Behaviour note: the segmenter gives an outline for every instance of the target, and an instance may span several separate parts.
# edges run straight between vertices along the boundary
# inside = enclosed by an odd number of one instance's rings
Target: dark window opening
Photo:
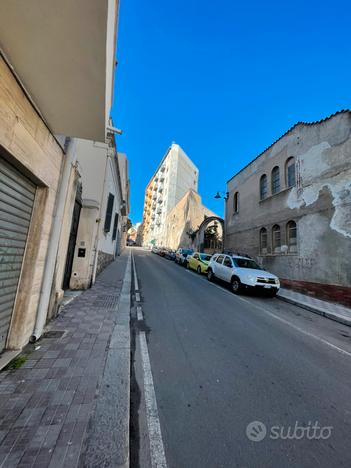
[[[114,195],[110,193],[109,194],[107,204],[106,212],[105,217],[104,230],[106,233],[110,231],[112,218],[112,214],[114,202]]]

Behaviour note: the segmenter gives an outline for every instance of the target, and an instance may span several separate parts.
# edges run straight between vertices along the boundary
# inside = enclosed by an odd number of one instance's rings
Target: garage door
[[[36,187],[33,183],[8,163],[0,156],[0,352],[4,348],[9,328],[21,270],[34,200]]]

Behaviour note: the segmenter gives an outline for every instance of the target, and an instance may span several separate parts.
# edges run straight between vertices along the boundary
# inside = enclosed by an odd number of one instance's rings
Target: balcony
[[[165,172],[166,168],[167,167],[163,164],[160,169],[161,172]]]
[[[153,211],[156,207],[156,202],[153,202],[152,207]]]
[[[118,2],[107,0],[79,0],[59,2],[44,0],[37,0],[29,3],[18,0],[3,0],[1,4],[0,23],[0,41],[1,47],[9,62],[53,133],[102,142],[106,140],[106,130],[111,108],[115,63],[116,23]]]
[[[162,213],[162,209],[160,206],[157,210],[157,214],[161,214]]]
[[[161,173],[160,178],[160,182],[163,182],[165,178],[165,177],[164,173]]]
[[[158,199],[157,198],[157,194],[158,193],[154,192],[152,198],[154,200]]]
[[[152,214],[151,217],[152,220],[156,219],[155,218],[155,214]]]
[[[162,192],[164,187],[164,185],[162,184],[160,184],[158,190],[160,192]]]
[[[157,201],[159,204],[162,204],[163,201],[162,197],[159,197]]]

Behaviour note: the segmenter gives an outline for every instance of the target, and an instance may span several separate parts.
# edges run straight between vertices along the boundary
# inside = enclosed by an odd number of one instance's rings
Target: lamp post
[[[225,240],[226,226],[227,218],[226,220],[227,208],[227,201],[229,198],[229,192],[227,191],[225,192],[221,191],[217,191],[217,192],[214,197],[214,198],[218,200],[223,198],[225,200],[224,209],[224,218],[223,229],[222,238],[223,236],[222,243],[222,252],[226,251],[225,250],[224,248],[225,246]]]

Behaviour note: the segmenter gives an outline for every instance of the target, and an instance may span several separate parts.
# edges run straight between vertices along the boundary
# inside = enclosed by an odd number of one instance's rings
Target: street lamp
[[[223,192],[217,191],[216,195],[214,197],[215,199],[219,199],[223,198],[224,200],[228,200],[229,196],[229,192]]]

